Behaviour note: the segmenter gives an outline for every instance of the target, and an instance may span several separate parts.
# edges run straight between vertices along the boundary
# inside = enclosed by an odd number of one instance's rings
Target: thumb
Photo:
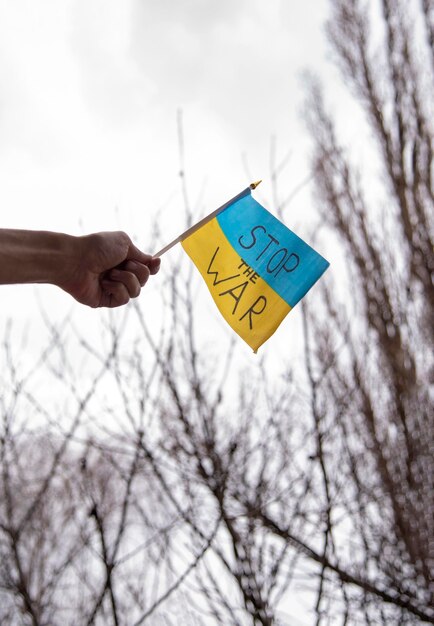
[[[138,248],[131,242],[129,247],[128,254],[128,260],[132,260],[137,261],[149,267],[151,273],[154,274],[158,272],[160,265],[160,259],[149,254],[143,252]]]

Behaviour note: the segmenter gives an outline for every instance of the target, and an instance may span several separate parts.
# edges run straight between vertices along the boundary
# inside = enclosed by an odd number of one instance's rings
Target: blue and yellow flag
[[[249,188],[214,218],[184,240],[182,246],[200,271],[219,310],[229,324],[255,352],[276,330],[284,318],[327,269],[329,263],[319,254],[285,226],[252,197]]]

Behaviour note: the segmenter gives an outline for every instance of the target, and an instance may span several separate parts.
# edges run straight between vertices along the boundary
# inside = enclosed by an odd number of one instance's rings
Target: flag
[[[219,214],[182,241],[182,246],[199,270],[220,312],[233,329],[255,352],[276,330],[284,318],[321,276],[330,264],[325,259],[270,213],[251,196],[249,187]]]

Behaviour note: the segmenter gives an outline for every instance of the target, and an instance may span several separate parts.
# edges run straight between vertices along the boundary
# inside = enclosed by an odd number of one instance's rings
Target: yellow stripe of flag
[[[229,242],[215,218],[182,242],[182,246],[200,271],[217,306],[223,316],[234,330],[255,352],[276,330],[291,308],[237,253]]]

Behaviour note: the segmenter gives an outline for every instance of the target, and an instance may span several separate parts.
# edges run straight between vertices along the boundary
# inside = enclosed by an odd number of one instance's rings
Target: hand
[[[122,232],[103,232],[76,238],[75,250],[67,264],[67,270],[58,285],[78,301],[91,307],[117,307],[125,304],[132,298],[137,297],[151,274],[156,274],[160,266],[160,260],[142,252],[134,245],[128,235]]]

